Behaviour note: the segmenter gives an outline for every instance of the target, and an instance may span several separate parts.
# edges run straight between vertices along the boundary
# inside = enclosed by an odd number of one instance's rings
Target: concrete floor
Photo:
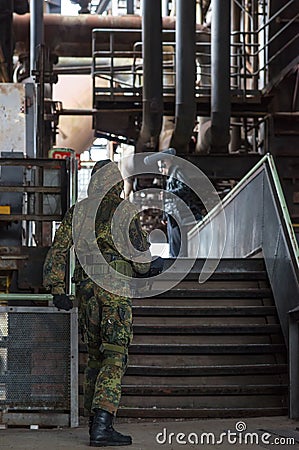
[[[241,449],[249,448],[250,450],[266,448],[271,448],[277,450],[288,449],[299,449],[299,422],[290,420],[285,417],[266,417],[262,418],[236,419],[215,419],[188,421],[160,421],[144,422],[132,421],[125,423],[119,419],[115,429],[125,433],[130,433],[133,437],[133,445],[125,448],[133,450],[151,450],[161,448],[169,450],[188,449],[220,449],[225,450],[230,448]],[[43,429],[35,430],[15,428],[0,430],[0,450],[83,450],[89,448],[87,425],[72,429]],[[215,443],[205,441],[201,444],[200,439],[205,431],[215,434]],[[240,431],[246,427],[242,434],[238,432],[236,437],[232,433],[229,440],[227,435],[220,441],[220,435],[231,429],[231,433],[236,432],[236,425]],[[195,432],[198,437],[200,443],[195,443]],[[164,430],[165,428],[168,442],[164,443],[165,436]],[[169,433],[175,433],[174,437],[169,437]],[[294,443],[286,440],[294,438]],[[182,443],[177,443],[176,439],[181,440]],[[236,438],[242,440],[235,442]],[[156,440],[157,434],[160,441]],[[111,449],[116,447],[105,447]],[[178,433],[185,433],[179,436]]]

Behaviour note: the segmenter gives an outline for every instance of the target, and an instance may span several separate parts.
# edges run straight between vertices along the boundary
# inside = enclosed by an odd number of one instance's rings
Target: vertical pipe
[[[30,71],[35,70],[39,53],[40,46],[44,43],[44,37],[43,14],[43,1],[37,0],[31,0],[30,3]]]
[[[0,8],[0,66],[0,76],[1,82],[13,82],[13,54],[14,50],[13,37],[13,0],[2,0]]]
[[[45,59],[44,36],[43,11],[43,2],[39,0],[30,0],[30,73],[31,77],[36,70],[37,98],[36,112],[37,116],[36,125],[36,156],[40,158],[44,157],[44,79]],[[42,223],[36,221],[35,235],[38,247],[43,245],[43,228]],[[35,213],[39,215],[43,214],[43,199],[42,194],[37,194],[35,197]],[[36,174],[38,185],[43,187],[43,172],[42,168],[37,168]]]
[[[169,16],[169,0],[162,0],[162,17],[166,17]]]
[[[231,110],[230,87],[230,13],[231,9],[230,4],[230,0],[212,0],[212,27],[211,32],[212,36],[211,55],[211,61],[212,65],[211,72],[211,116],[212,120],[211,131],[211,153],[219,153],[228,152],[228,146],[230,139],[230,114]]]
[[[177,0],[176,5],[177,18],[176,27],[176,100],[175,123],[175,129],[171,141],[170,146],[175,148],[178,153],[183,153],[188,151],[188,146],[195,123],[196,108],[195,93],[196,65],[195,60],[196,24],[195,20],[196,14],[196,0]]]
[[[114,100],[114,36],[115,38],[114,32],[111,32],[110,35],[109,43],[110,47],[110,91],[112,95],[112,99]]]
[[[157,146],[160,132],[162,127],[163,107],[162,60],[162,27],[161,0],[143,0],[142,25],[142,39],[143,45],[142,49],[143,57],[143,121],[141,130],[136,149],[138,152],[146,150],[148,151],[155,150]]]
[[[127,14],[134,14],[134,0],[127,0]]]
[[[43,119],[44,115],[44,78],[43,80],[45,58],[44,51],[44,35],[43,12],[43,2],[36,0],[31,0],[30,3],[30,74],[32,77],[32,72],[35,70],[37,75],[36,79],[37,85],[37,105],[36,109],[37,113],[36,130],[36,153],[37,157],[45,157],[43,150],[44,128],[44,123]]]
[[[71,357],[70,362],[70,424],[69,422],[70,427],[79,427],[79,419],[78,414],[79,408],[78,385],[79,360],[78,347],[78,330],[77,332],[78,315],[77,308],[74,308],[70,313],[70,352]]]
[[[259,5],[257,0],[252,3],[252,42],[253,46],[251,48],[252,58],[253,80],[252,88],[255,90],[259,90],[259,70],[258,72],[259,64],[258,42],[259,38],[258,32],[259,24]],[[254,123],[254,126],[252,140],[252,149],[254,152],[258,152],[258,144],[260,129],[257,119],[253,119]]]

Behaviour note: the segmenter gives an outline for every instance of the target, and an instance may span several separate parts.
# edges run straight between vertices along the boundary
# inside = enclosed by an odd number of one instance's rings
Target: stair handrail
[[[291,248],[293,252],[294,257],[294,261],[296,264],[299,272],[299,248],[294,230],[289,213],[286,201],[284,195],[281,183],[280,182],[273,156],[271,154],[267,154],[266,156],[269,166],[273,180],[275,189],[279,200],[279,203],[281,207],[284,220],[289,239]]]
[[[209,254],[209,258],[246,258],[254,256],[262,252],[263,254],[268,275],[286,343],[288,346],[288,315],[289,311],[299,306],[299,250],[295,235],[279,178],[272,155],[266,154],[225,197],[221,202],[217,205],[196,225],[188,232],[188,257],[207,258],[208,243],[213,249],[213,254]],[[223,230],[224,224],[220,221],[219,211],[226,213],[227,228]],[[215,237],[211,232],[211,221],[213,221],[213,229],[220,229]],[[213,246],[209,243],[214,239]],[[222,239],[226,239],[225,246]]]
[[[243,15],[249,19],[250,23],[249,29],[245,29],[234,30],[231,34],[234,39],[232,46],[235,50],[239,49],[241,60],[245,68],[247,59],[252,62],[252,70],[240,72],[232,74],[235,78],[237,74],[240,81],[246,82],[251,78],[253,85],[261,91],[272,81],[269,77],[269,65],[278,58],[280,54],[288,48],[299,38],[299,34],[295,32],[284,44],[280,45],[278,50],[271,56],[268,55],[269,49],[272,43],[280,37],[284,36],[290,28],[298,19],[299,13],[295,10],[294,15],[292,9],[296,4],[296,0],[289,0],[270,16],[270,10],[269,3],[264,0],[259,3],[260,13],[258,9],[255,13],[250,12],[243,3],[237,0],[233,0],[235,5],[239,8]],[[267,36],[272,25],[280,22],[280,16],[287,11],[291,12],[292,16],[286,20],[281,20],[287,22],[283,25],[268,38]],[[244,85],[244,92],[248,91],[246,85]],[[239,36],[239,42],[237,42],[237,36]],[[260,21],[257,17],[261,17]],[[243,21],[246,21],[244,16]]]
[[[189,235],[201,229],[221,210],[232,200],[245,185],[249,183],[253,176],[262,170],[264,165],[268,164],[277,196],[280,204],[284,221],[288,234],[289,240],[297,267],[299,272],[299,248],[294,231],[286,202],[273,157],[269,152],[260,159],[260,160],[228,193],[222,200],[221,204],[217,204],[202,220],[189,231]]]

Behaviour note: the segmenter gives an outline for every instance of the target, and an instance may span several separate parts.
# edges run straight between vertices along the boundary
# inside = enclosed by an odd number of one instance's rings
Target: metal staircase
[[[219,204],[210,212],[188,234],[188,258],[166,259],[161,281],[152,280],[151,297],[133,299],[134,339],[129,351],[129,366],[123,380],[123,393],[119,416],[141,418],[190,418],[266,416],[287,414],[289,405],[290,417],[298,419],[298,351],[299,251],[273,159],[270,155],[266,155]],[[198,284],[199,274],[207,273],[206,261],[219,261],[217,268],[204,284]],[[169,290],[169,281],[178,280],[178,284]],[[165,292],[155,294],[160,285],[165,285]],[[289,348],[290,371],[288,370],[287,344]]]
[[[128,417],[174,418],[219,417],[281,415],[287,414],[287,395],[288,387],[287,376],[286,349],[262,259],[234,260],[226,259],[221,262],[212,278],[202,285],[197,284],[198,269],[203,263],[198,259],[192,272],[172,290],[151,298],[134,300],[134,339],[130,349],[130,359],[129,366],[123,381],[123,394],[119,416]]]

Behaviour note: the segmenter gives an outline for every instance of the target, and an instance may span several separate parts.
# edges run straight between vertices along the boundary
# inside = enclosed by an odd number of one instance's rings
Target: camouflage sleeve
[[[148,236],[146,232],[142,230],[140,221],[138,216],[135,216],[130,225],[129,233],[131,242],[135,249],[144,253],[143,257],[140,257],[140,261],[145,258],[147,261],[151,261],[151,255],[149,249],[150,245],[148,240]],[[138,273],[143,274],[149,271],[150,267],[150,262],[145,263],[143,262],[137,262],[136,260],[132,262],[133,269]]]
[[[44,287],[51,290],[52,294],[61,294],[65,293],[65,277],[69,251],[73,244],[72,235],[72,220],[74,207],[71,207],[66,214],[56,232],[54,240],[51,247],[48,252],[45,261],[43,269],[43,283]]]

